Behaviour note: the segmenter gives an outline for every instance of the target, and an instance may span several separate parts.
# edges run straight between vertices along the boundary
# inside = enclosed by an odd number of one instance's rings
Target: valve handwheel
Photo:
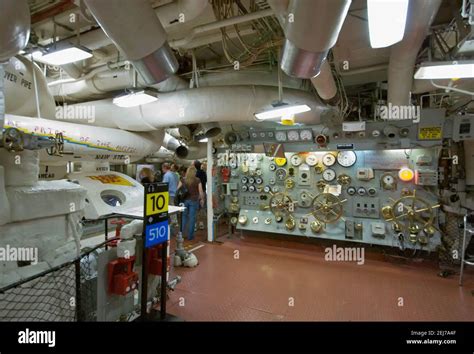
[[[272,195],[269,202],[269,207],[271,211],[274,215],[280,215],[285,214],[285,215],[289,214],[293,212],[294,204],[294,203],[290,196],[282,192],[279,192]]]
[[[342,200],[333,194],[329,193],[321,193],[314,198],[312,204],[311,210],[311,214],[319,221],[323,223],[328,224],[333,223],[342,218],[343,210],[343,203],[347,202],[347,198]]]

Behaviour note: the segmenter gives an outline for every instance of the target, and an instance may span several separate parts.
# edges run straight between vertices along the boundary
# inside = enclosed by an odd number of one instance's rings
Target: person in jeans
[[[187,170],[184,178],[180,182],[178,186],[178,190],[184,184],[188,190],[188,194],[184,201],[184,205],[186,208],[182,216],[182,228],[185,235],[187,231],[187,240],[193,240],[194,238],[195,227],[197,212],[200,204],[202,206],[204,202],[204,194],[202,184],[199,178],[196,177],[196,169],[194,166],[190,166]]]
[[[169,200],[169,204],[171,205],[175,205],[175,202],[174,202],[178,185],[179,179],[176,173],[172,172],[171,169],[170,164],[166,162],[162,164],[162,168],[163,176],[162,182],[167,183],[168,183]]]

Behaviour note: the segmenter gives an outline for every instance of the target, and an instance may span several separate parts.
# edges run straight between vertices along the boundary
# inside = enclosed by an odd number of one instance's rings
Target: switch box
[[[385,237],[385,224],[381,222],[372,222],[371,225],[372,236],[375,237],[381,238]]]
[[[415,184],[425,186],[437,186],[438,184],[438,171],[436,170],[424,169],[418,169],[420,170],[415,170]]]
[[[369,197],[359,197],[353,198],[352,213],[354,217],[368,218],[372,218],[376,219],[379,218],[379,209],[380,211],[379,202],[379,198]]]

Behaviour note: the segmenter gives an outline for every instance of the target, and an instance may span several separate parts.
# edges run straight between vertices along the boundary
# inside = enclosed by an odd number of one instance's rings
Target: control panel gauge
[[[312,130],[308,129],[304,129],[300,131],[300,139],[303,141],[312,141],[313,139],[313,134]]]
[[[381,180],[381,185],[383,189],[388,190],[395,190],[397,187],[397,183],[395,178],[392,174],[388,173],[386,173],[382,175]]]
[[[315,166],[318,162],[318,158],[313,154],[308,154],[305,159],[306,164],[310,166]]]
[[[255,186],[254,185],[250,185],[248,188],[249,193],[250,192],[254,192],[255,190]]]
[[[255,179],[252,177],[251,176],[248,180],[248,181],[250,184],[254,184],[255,183]]]
[[[276,182],[275,178],[271,177],[273,178],[270,178],[269,183],[272,185],[274,185]]]
[[[293,166],[297,167],[301,165],[303,161],[302,157],[300,155],[296,154],[295,154],[291,156],[290,161]]]
[[[237,159],[233,158],[231,158],[229,162],[229,165],[232,169],[236,169],[238,166]]]
[[[274,186],[273,188],[272,186],[272,191],[273,193],[277,193],[279,190],[278,186]]]
[[[276,165],[280,167],[285,166],[287,162],[286,158],[275,158],[275,160],[274,160]]]
[[[367,192],[365,188],[363,187],[359,187],[357,190],[357,194],[361,196],[367,195],[366,194]]]
[[[267,193],[269,193],[271,191],[271,187],[269,186],[265,186],[264,188],[264,192]]]
[[[259,185],[263,183],[263,182],[262,178],[258,177],[255,179],[255,183]]]
[[[322,176],[324,180],[328,182],[333,181],[336,177],[336,172],[332,169],[328,168],[324,170]]]
[[[354,165],[356,163],[357,157],[354,151],[340,151],[337,156],[337,162],[343,167],[350,167]]]
[[[334,165],[336,161],[336,157],[331,153],[326,153],[322,158],[322,162],[324,165],[329,167]]]
[[[279,142],[283,142],[287,141],[287,135],[286,131],[277,131],[275,135],[275,139]]]
[[[353,194],[354,196],[356,192],[356,188],[351,186],[352,187],[348,187],[347,189],[347,193],[352,196]]]
[[[283,181],[286,177],[287,175],[287,171],[285,169],[281,168],[280,168],[276,170],[275,174],[278,180]]]
[[[292,142],[301,140],[299,134],[297,130],[290,130],[287,135],[288,137],[288,141],[292,141]]]
[[[270,172],[271,171],[275,171],[277,167],[276,164],[272,163],[269,165]]]
[[[248,188],[248,186],[247,185],[243,185],[241,188],[242,192],[247,192]]]
[[[246,177],[242,177],[241,179],[241,183],[245,184],[248,183],[248,178]]]

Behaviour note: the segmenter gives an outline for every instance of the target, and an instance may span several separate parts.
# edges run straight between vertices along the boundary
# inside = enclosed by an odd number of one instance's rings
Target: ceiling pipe
[[[410,105],[410,100],[411,92],[414,80],[413,78],[417,56],[420,49],[429,31],[430,26],[436,15],[441,4],[442,0],[417,0],[409,2],[407,19],[404,37],[402,41],[392,46],[390,52],[390,56],[388,72],[388,102],[393,105],[400,106]]]
[[[275,13],[286,35],[286,39],[281,61],[282,70],[290,76],[305,78],[310,78],[319,96],[328,103],[335,104],[339,101],[336,84],[329,64],[325,58],[329,49],[334,46],[350,5],[350,1],[329,1],[325,0],[315,6],[315,2],[305,0],[297,3],[287,0],[270,0],[269,4]],[[333,26],[329,38],[321,36],[313,40],[311,36],[307,36],[308,28],[314,33],[328,33],[312,18],[314,10],[326,15],[322,16],[328,20],[321,22],[325,26]],[[296,50],[293,43],[297,43],[304,49]],[[293,14],[294,23],[289,23],[289,14]],[[325,50],[323,57],[319,52]],[[307,13],[304,17],[301,13]],[[296,28],[295,22],[299,23]],[[332,15],[332,20],[328,17]],[[311,48],[312,52],[307,50]]]
[[[296,77],[309,79],[317,75],[320,71],[322,65],[329,51],[335,44],[350,6],[352,0],[321,0],[316,2],[312,0],[290,0],[289,2],[285,0],[273,0],[268,3],[276,10],[280,12],[277,17],[283,22],[282,26],[285,33],[286,39],[283,48],[281,60],[281,68],[287,75]],[[287,2],[288,4],[285,14],[281,12]]]
[[[155,84],[164,80],[177,71],[178,63],[167,42],[166,32],[154,12],[148,0],[111,0],[107,1],[95,0],[84,0],[88,8],[107,35],[126,56],[132,63],[147,85]]]
[[[107,127],[113,127],[133,131],[145,131],[185,124],[199,124],[212,122],[227,123],[255,122],[254,114],[263,110],[272,108],[272,103],[278,99],[278,88],[263,86],[221,86],[219,87],[203,87],[160,94],[157,101],[137,107],[123,108],[113,105],[112,99],[108,99],[71,105],[68,107],[94,107],[95,115],[95,125]],[[319,123],[321,115],[328,108],[310,93],[298,90],[286,89],[285,94],[285,102],[289,104],[307,104],[312,110],[296,115],[296,122],[300,123],[315,124]]]

